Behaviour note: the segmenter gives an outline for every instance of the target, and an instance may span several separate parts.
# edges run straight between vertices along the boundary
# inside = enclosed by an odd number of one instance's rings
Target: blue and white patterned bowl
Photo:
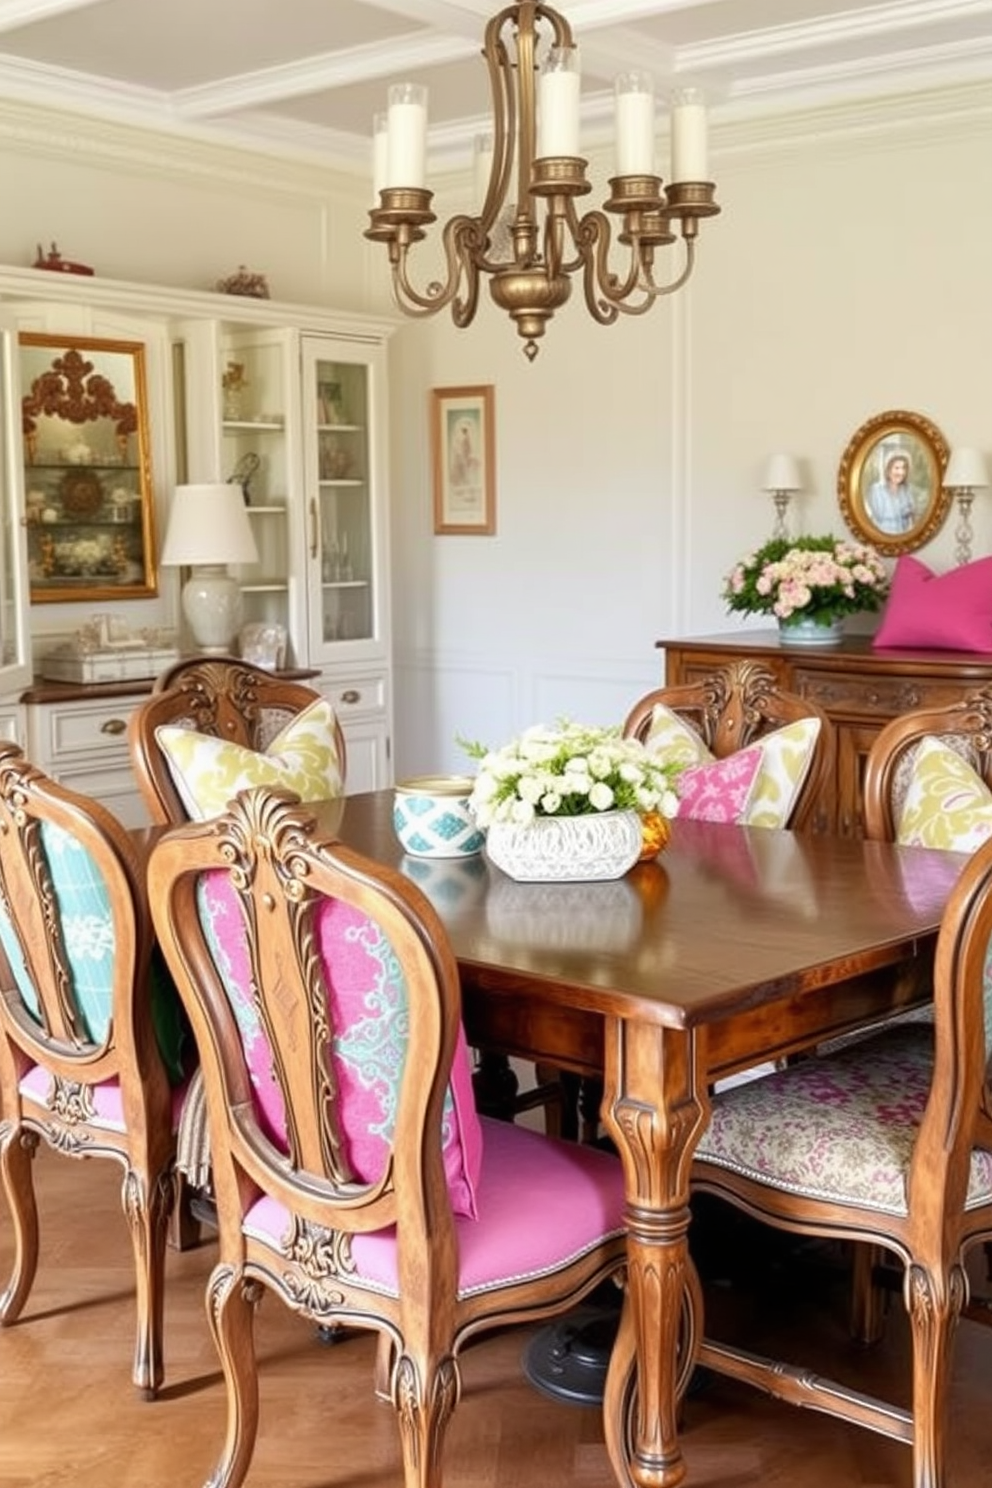
[[[478,827],[468,809],[468,799],[474,783],[468,776],[422,776],[395,785],[393,820],[397,835],[405,851],[413,856],[455,858],[470,856],[481,851],[485,835]]]

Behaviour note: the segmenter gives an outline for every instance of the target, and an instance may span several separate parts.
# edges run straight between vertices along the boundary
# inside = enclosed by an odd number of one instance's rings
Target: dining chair
[[[891,721],[877,735],[866,759],[863,786],[863,811],[866,838],[941,849],[953,853],[972,852],[992,835],[992,687],[984,687],[949,705],[911,710]],[[863,1343],[875,1342],[881,1335],[893,1278],[883,1254],[861,1248],[856,1254],[852,1307],[852,1330]],[[984,1300],[971,1302],[965,1311],[975,1320],[992,1323],[992,1307]],[[923,1006],[901,1016],[915,1021],[932,1018],[932,1007]],[[988,1253],[988,1279],[992,1282],[992,1253]],[[957,870],[948,862],[949,879]]]
[[[245,771],[253,755],[264,757],[274,747],[278,753],[280,738],[301,714],[324,705],[328,747],[336,755],[334,780],[314,786],[324,796],[342,789],[346,770],[344,737],[330,704],[313,688],[233,657],[192,657],[180,661],[157,677],[152,693],[130,715],[128,737],[133,769],[146,806],[154,823],[172,825],[204,813],[197,807],[197,772],[208,781],[219,779],[223,786],[245,784]],[[191,737],[184,752],[163,747],[163,737],[175,741],[177,729],[189,730]],[[205,740],[196,757],[193,735]]]
[[[137,1313],[132,1381],[150,1399],[163,1381],[163,1296],[167,1231],[174,1204],[174,1160],[179,1117],[196,1052],[162,960],[156,959],[143,875],[128,832],[97,802],[60,786],[27,761],[18,745],[4,741],[0,747],[0,1181],[12,1219],[13,1257],[9,1278],[0,1291],[0,1324],[11,1325],[22,1316],[39,1264],[39,1221],[33,1183],[33,1157],[42,1139],[55,1152],[78,1158],[113,1158],[123,1166],[122,1204],[132,1241]],[[86,1245],[86,1211],[78,1213],[79,1244]]]
[[[153,822],[171,826],[220,811],[239,788],[255,783],[280,781],[307,798],[327,798],[343,791],[346,767],[345,739],[331,703],[313,688],[233,657],[185,657],[159,675],[151,694],[133,711],[129,723],[129,745],[135,776]],[[186,1102],[178,1135],[177,1166],[182,1204],[212,1224],[214,1217],[210,1177],[209,1138],[202,1081],[197,1075]]]
[[[623,725],[624,736],[637,738],[651,750],[668,754],[689,768],[703,767],[751,748],[759,755],[759,767],[747,813],[751,824],[796,829],[825,826],[827,793],[834,769],[834,727],[818,703],[782,688],[773,672],[762,663],[737,659],[695,681],[651,690],[632,706]]]
[[[933,1023],[904,1023],[714,1096],[709,1123],[698,1145],[691,1171],[692,1192],[709,1194],[773,1226],[804,1237],[821,1237],[887,1249],[903,1268],[903,1292],[911,1341],[910,1405],[882,1400],[816,1373],[815,1361],[785,1362],[760,1356],[753,1332],[744,1347],[706,1337],[699,1347],[698,1362],[713,1371],[756,1386],[776,1398],[827,1413],[911,1445],[913,1488],[947,1488],[954,1330],[969,1297],[968,1249],[992,1238],[992,1102],[987,1082],[986,971],[992,925],[992,845],[989,841],[966,862],[946,904],[936,947]],[[879,884],[881,894],[926,892],[926,858],[905,859],[911,879],[917,864],[925,871],[919,884]]]
[[[253,1338],[254,1310],[266,1289],[307,1319],[374,1330],[391,1346],[387,1389],[398,1416],[405,1488],[441,1488],[443,1435],[460,1394],[458,1352],[481,1331],[561,1313],[625,1266],[623,1177],[617,1157],[507,1123],[480,1119],[474,1109],[467,1049],[461,1025],[458,969],[442,921],[413,881],[335,841],[333,818],[286,792],[261,786],[241,793],[222,816],[167,833],[150,854],[149,889],[157,935],[186,1006],[202,1058],[219,1220],[219,1257],[207,1284],[207,1311],[226,1381],[227,1435],[210,1479],[213,1488],[238,1488],[248,1471],[258,1427],[258,1365]]]

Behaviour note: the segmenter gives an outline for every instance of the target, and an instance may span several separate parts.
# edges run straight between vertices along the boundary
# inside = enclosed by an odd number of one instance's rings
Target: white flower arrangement
[[[670,818],[677,813],[678,797],[674,784],[680,768],[652,756],[638,740],[621,737],[621,729],[584,726],[563,719],[553,729],[540,725],[532,727],[503,747],[492,752],[483,745],[460,741],[469,755],[480,762],[468,805],[480,827],[487,828],[495,823],[527,824],[537,817],[586,815],[614,810],[633,810],[643,816],[653,812]]]

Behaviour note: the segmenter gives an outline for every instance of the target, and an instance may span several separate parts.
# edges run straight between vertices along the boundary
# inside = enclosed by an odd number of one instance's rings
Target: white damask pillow
[[[924,736],[915,754],[896,828],[898,843],[972,853],[992,835],[992,792],[984,781],[958,752],[935,736]]]
[[[179,794],[192,820],[203,820],[221,813],[238,791],[257,785],[282,786],[298,794],[304,802],[340,796],[344,785],[334,709],[327,699],[319,699],[289,721],[271,741],[266,751],[260,753],[226,740],[175,725],[162,725],[156,731],[156,739],[162,749]]]
[[[820,718],[809,718],[796,721],[766,735],[747,748],[760,750],[761,763],[740,820],[742,824],[775,828],[787,827],[813,760],[821,726]],[[646,749],[668,761],[690,768],[713,761],[714,756],[696,731],[664,704],[656,704],[645,740]]]

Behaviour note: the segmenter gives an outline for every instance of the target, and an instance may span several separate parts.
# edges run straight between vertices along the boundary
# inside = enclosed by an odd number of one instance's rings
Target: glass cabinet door
[[[0,488],[0,693],[21,689],[30,684],[32,670],[29,634],[29,593],[24,505],[24,447],[21,425],[21,398],[18,339],[14,327],[0,320]]]
[[[339,355],[337,346],[308,337],[304,345],[304,408],[311,430],[308,446],[308,533],[310,578],[311,658],[329,660],[344,654],[359,655],[382,633],[379,546],[375,497],[375,466],[373,364]]]

